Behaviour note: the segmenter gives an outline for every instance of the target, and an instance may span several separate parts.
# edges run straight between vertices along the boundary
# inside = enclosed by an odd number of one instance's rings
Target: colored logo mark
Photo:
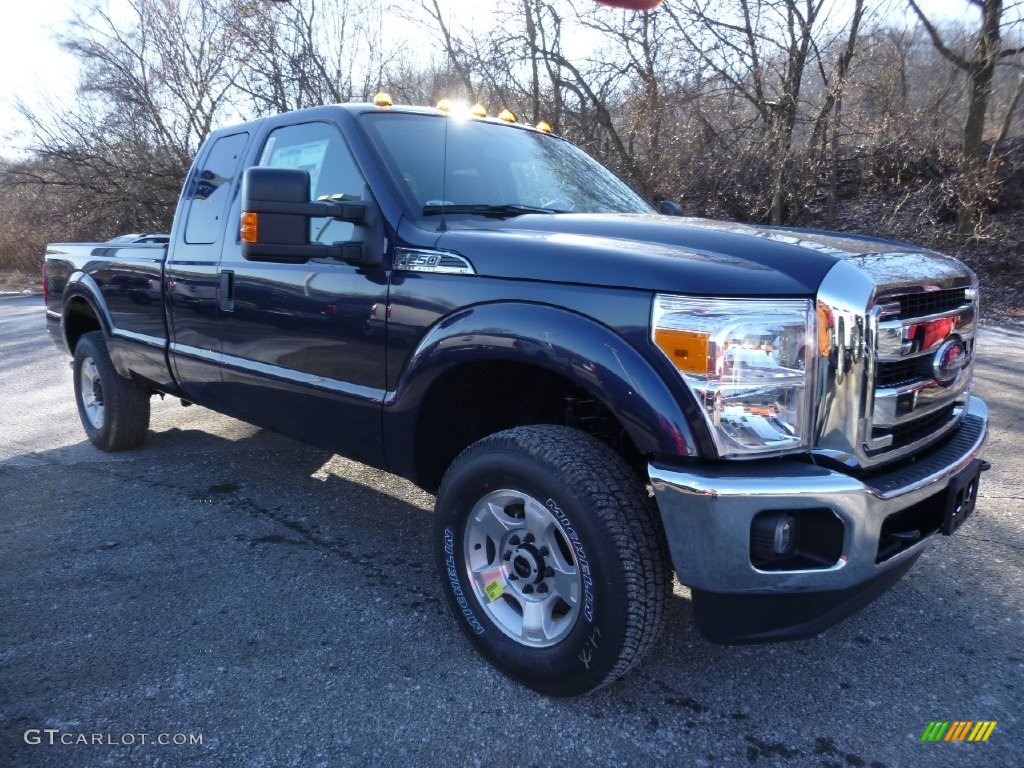
[[[973,742],[988,741],[998,721],[930,721],[921,737],[921,742],[954,741],[960,742],[965,741]]]

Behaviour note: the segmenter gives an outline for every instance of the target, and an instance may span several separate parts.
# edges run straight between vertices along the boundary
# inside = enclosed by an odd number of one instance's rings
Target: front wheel
[[[118,374],[109,356],[103,332],[84,333],[75,346],[73,367],[76,402],[83,427],[90,441],[103,451],[117,451],[135,447],[142,443],[147,433],[150,419],[150,393],[147,388]]]
[[[461,626],[481,654],[504,673],[538,691],[553,695],[575,695],[609,684],[631,669],[657,638],[670,585],[664,537],[657,514],[643,484],[608,446],[581,432],[566,427],[543,425],[511,429],[488,437],[467,448],[448,469],[438,494],[435,519],[436,557],[447,596]]]

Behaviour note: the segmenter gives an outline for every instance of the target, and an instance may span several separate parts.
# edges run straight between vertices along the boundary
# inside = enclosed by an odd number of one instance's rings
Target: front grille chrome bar
[[[974,342],[978,324],[977,283],[972,271],[956,260],[936,253],[873,254],[846,259],[834,265],[823,282],[818,294],[819,348],[822,353],[812,370],[817,391],[813,453],[854,469],[867,469],[910,455],[937,441],[957,425],[970,392]]]

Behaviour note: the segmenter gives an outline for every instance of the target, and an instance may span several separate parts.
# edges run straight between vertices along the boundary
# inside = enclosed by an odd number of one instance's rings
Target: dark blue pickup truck
[[[977,278],[959,261],[921,248],[851,235],[712,222],[656,211],[609,171],[550,131],[468,110],[395,107],[383,99],[375,104],[318,107],[219,130],[203,145],[184,185],[168,244],[52,244],[47,249],[45,276],[48,331],[73,360],[75,394],[85,432],[103,451],[137,447],[147,434],[151,394],[168,394],[396,473],[437,494],[433,546],[443,589],[463,630],[482,654],[507,674],[544,693],[569,696],[609,683],[633,667],[655,641],[675,575],[690,590],[697,624],[710,639],[730,644],[811,636],[850,614],[895,583],[939,533],[951,534],[974,509],[988,419],[985,405],[970,394],[978,310]]]

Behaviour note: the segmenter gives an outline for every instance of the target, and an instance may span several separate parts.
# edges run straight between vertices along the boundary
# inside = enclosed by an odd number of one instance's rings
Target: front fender
[[[680,405],[659,374],[638,350],[609,328],[583,315],[550,305],[515,302],[496,302],[468,307],[442,319],[428,330],[408,359],[394,389],[386,397],[384,409],[385,450],[391,470],[410,478],[415,474],[414,436],[422,402],[434,381],[454,367],[483,362],[515,362],[538,367],[558,375],[590,393],[616,415],[637,448],[644,454],[667,456],[698,456],[697,442]]]

